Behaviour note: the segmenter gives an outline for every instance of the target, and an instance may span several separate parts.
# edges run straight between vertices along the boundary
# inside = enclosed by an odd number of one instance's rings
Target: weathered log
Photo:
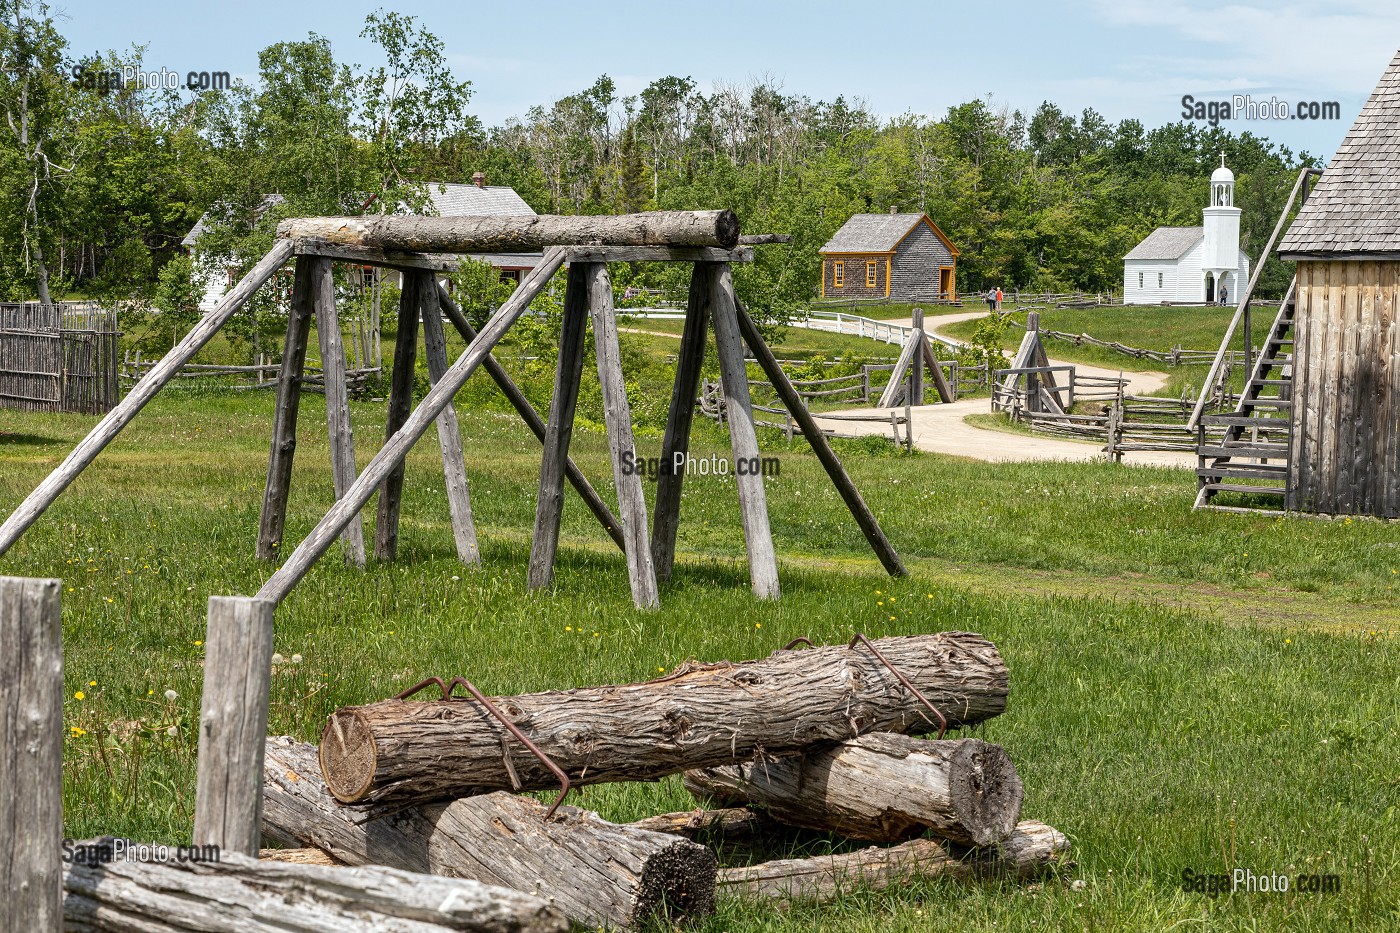
[[[845,854],[772,861],[751,866],[722,869],[718,880],[722,896],[774,902],[779,907],[798,901],[830,901],[860,889],[876,891],[917,879],[941,876],[961,879],[990,878],[1030,879],[1068,861],[1069,842],[1060,832],[1040,822],[1022,821],[1011,835],[997,846],[973,850],[960,857],[934,839],[919,839],[889,847],[873,847]]]
[[[687,664],[668,676],[643,683],[539,693],[495,699],[495,704],[578,784],[657,779],[673,773],[749,760],[760,750],[773,755],[819,742],[840,741],[869,731],[932,732],[931,716],[865,645],[778,652],[766,659],[741,663]],[[342,802],[452,798],[501,789],[557,787],[557,779],[474,700],[456,699],[431,701],[392,700],[341,709],[331,716],[321,739],[321,764],[329,786]],[[1004,711],[1009,689],[1008,671],[994,645],[975,633],[949,632],[877,639],[878,650],[938,708],[952,727],[979,722]]]
[[[394,215],[296,218],[282,221],[277,228],[278,238],[311,238],[333,243],[396,250],[457,253],[534,251],[557,245],[735,247],[739,239],[739,221],[730,210],[663,211],[613,216],[570,216],[548,215],[442,217]]]
[[[340,805],[330,796],[319,774],[315,747],[285,738],[267,739],[264,796],[264,834],[286,845],[312,845],[349,864],[382,864],[413,871],[468,878],[539,894],[577,923],[606,927],[631,927],[658,916],[672,918],[703,916],[712,912],[717,861],[709,849],[680,837],[607,822],[589,811],[562,805],[551,820],[545,820],[546,807],[532,798],[500,792],[443,803],[389,809]]]
[[[1013,831],[1019,819],[1024,787],[1004,749],[977,739],[929,740],[888,733],[874,733],[834,745],[809,750],[800,755],[687,772],[685,786],[702,801],[763,806],[774,819],[793,826],[836,832],[851,838],[880,842],[908,840],[931,829],[935,835],[969,846],[982,846],[1001,841]]]
[[[259,860],[234,853],[222,853],[218,861],[144,862],[121,858],[90,864],[75,861],[64,866],[64,929],[73,933],[180,933],[218,930],[227,933],[320,933],[330,930],[370,933],[438,933],[442,931],[473,931],[477,933],[564,933],[569,926],[564,914],[537,896],[469,880],[435,877],[382,867],[353,868]],[[78,842],[74,852],[96,852],[95,846],[115,844],[111,839]]]
[[[752,836],[775,825],[762,814],[744,807],[735,807],[709,810],[701,809],[661,814],[635,821],[627,825],[641,829],[694,839],[711,835],[718,835],[730,839],[744,838]]]

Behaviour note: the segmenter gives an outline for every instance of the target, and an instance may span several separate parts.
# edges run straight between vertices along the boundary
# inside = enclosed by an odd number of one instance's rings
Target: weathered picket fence
[[[0,407],[23,410],[99,414],[109,411],[118,400],[117,358],[119,334],[115,311],[93,302],[60,302],[51,304],[27,303],[0,303]]]

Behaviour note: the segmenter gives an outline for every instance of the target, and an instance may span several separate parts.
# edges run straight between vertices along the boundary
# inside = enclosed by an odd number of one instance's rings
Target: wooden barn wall
[[[1400,360],[1400,321],[1396,320],[1400,297],[1400,262],[1299,261],[1298,274],[1288,508],[1327,514],[1360,514],[1400,517]]]
[[[851,254],[833,255],[823,257],[824,294],[826,298],[882,299],[886,297],[886,281],[887,273],[886,254]],[[867,261],[876,261],[876,283],[874,288],[867,287],[866,266]],[[844,285],[838,288],[834,283],[834,266],[837,261],[844,261]]]
[[[953,258],[945,243],[922,221],[898,244],[893,260],[890,295],[893,301],[931,301],[939,298],[939,267],[955,265]]]

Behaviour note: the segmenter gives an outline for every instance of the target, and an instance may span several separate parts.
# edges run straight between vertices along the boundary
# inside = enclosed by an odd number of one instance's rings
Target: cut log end
[[[714,912],[716,896],[717,858],[710,848],[678,838],[676,844],[652,855],[643,869],[638,886],[634,923],[641,924],[653,920],[673,924],[687,919],[708,916]]]
[[[740,238],[740,223],[738,217],[732,210],[726,209],[719,212],[716,222],[716,236],[722,248],[731,249],[738,245]]]
[[[950,798],[960,826],[972,837],[971,841],[978,846],[990,845],[1009,836],[1018,824],[1024,793],[1023,785],[1008,754],[1001,746],[973,739],[960,743],[950,763],[949,776]]]
[[[330,715],[319,746],[319,758],[322,771],[332,795],[344,804],[359,801],[368,791],[375,774],[378,756],[372,730],[361,715],[355,709],[342,709]]]

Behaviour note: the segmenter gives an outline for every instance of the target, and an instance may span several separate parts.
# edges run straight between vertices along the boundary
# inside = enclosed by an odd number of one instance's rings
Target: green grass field
[[[314,741],[325,716],[337,706],[382,698],[429,675],[464,675],[493,694],[649,678],[688,659],[759,658],[798,635],[836,644],[858,629],[873,636],[957,629],[980,631],[1000,645],[1013,675],[1009,712],[972,733],[1005,745],[1026,783],[1025,817],[1047,821],[1071,837],[1077,868],[1033,885],[922,882],[783,912],[730,902],[699,931],[1090,929],[1365,930],[1400,926],[1400,778],[1395,751],[1400,730],[1400,557],[1393,524],[1193,513],[1194,478],[1182,471],[1090,464],[995,465],[892,451],[886,444],[841,444],[841,455],[912,572],[904,581],[885,577],[808,449],[765,431],[760,441],[782,461],[767,489],[784,590],[781,601],[760,604],[749,595],[733,482],[694,478],[685,487],[678,569],[656,613],[632,609],[623,560],[570,491],[556,589],[531,595],[524,586],[540,449],[514,415],[482,405],[461,414],[484,566],[467,570],[455,561],[436,443],[420,443],[408,463],[400,561],[353,571],[332,550],[277,611],[277,651],[290,660],[274,671],[271,729]],[[190,833],[205,604],[210,595],[254,592],[273,568],[252,558],[266,464],[271,395],[196,392],[159,397],[0,563],[0,574],[62,578],[66,665],[65,834],[115,833],[175,843]],[[0,412],[0,509],[8,513],[90,427],[93,418]],[[322,400],[304,399],[287,533],[289,547],[305,535],[332,501]],[[1213,873],[1229,870],[1337,873],[1340,894],[1209,897],[1180,890],[1182,870]],[[674,778],[660,783],[587,787],[575,801],[620,821],[694,805]],[[594,413],[583,412],[572,453],[607,498],[613,498],[604,437]],[[383,404],[354,404],[361,466],[382,437]],[[697,455],[726,451],[726,437],[704,421],[692,446]],[[792,846],[806,853],[848,844],[809,836]],[[660,440],[642,435],[641,454],[655,455]]]

